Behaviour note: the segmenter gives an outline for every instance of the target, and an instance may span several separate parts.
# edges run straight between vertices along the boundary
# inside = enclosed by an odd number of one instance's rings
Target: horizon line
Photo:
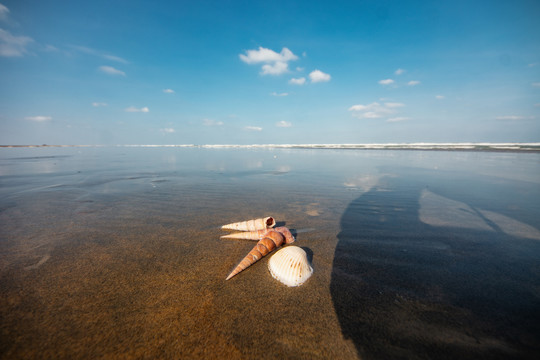
[[[108,144],[40,144],[0,145],[0,148],[14,148],[57,147],[171,147],[194,148],[286,148],[292,149],[296,148],[313,149],[390,149],[445,150],[493,150],[540,151],[540,142],[409,142],[402,143],[337,143],[289,144]]]

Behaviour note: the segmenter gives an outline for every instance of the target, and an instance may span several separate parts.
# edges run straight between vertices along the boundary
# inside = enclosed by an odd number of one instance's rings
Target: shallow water
[[[108,357],[143,358],[409,358],[536,358],[540,350],[540,153],[289,149],[109,148],[5,148],[0,150],[0,309],[1,322],[0,355],[4,358],[85,358]],[[306,250],[316,272],[305,284],[297,288],[284,287],[270,276],[265,258],[227,282],[225,277],[254,245],[251,241],[219,240],[221,224],[268,215],[297,232],[297,244]]]

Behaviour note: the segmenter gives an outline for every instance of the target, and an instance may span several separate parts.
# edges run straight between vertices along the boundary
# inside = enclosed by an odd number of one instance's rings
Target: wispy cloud
[[[278,53],[270,49],[260,47],[256,50],[247,50],[245,54],[239,54],[239,58],[244,62],[248,64],[256,64],[263,63],[261,75],[279,75],[288,71],[288,62],[293,61],[298,59],[298,57],[285,47]]]
[[[247,126],[243,129],[245,129],[249,131],[257,131],[259,132],[263,130],[263,128],[262,127],[252,126]]]
[[[7,57],[20,57],[27,53],[27,46],[34,41],[32,38],[25,36],[16,36],[5,30],[0,29],[0,56]]]
[[[389,118],[385,121],[390,122],[397,122],[409,120],[409,118],[407,117],[396,117],[392,118]]]
[[[43,47],[43,51],[46,52],[59,52],[60,50],[56,47],[52,45],[48,44]]]
[[[221,121],[218,121],[211,119],[206,118],[202,120],[204,126],[221,126],[225,124]]]
[[[101,66],[97,69],[102,72],[110,75],[121,76],[126,76],[125,72],[122,71],[110,66]]]
[[[331,80],[331,76],[330,75],[319,70],[313,70],[309,75],[309,77],[312,83],[323,82],[327,82]]]
[[[306,80],[304,77],[300,77],[302,78],[293,78],[289,80],[289,83],[295,85],[301,85],[305,84]]]
[[[436,95],[435,98],[439,100],[441,100],[445,98],[445,96],[441,95]]]
[[[513,121],[518,120],[531,119],[534,117],[528,117],[517,115],[506,115],[504,116],[499,116],[495,118],[498,120],[511,120]]]
[[[120,57],[114,55],[102,54],[101,56],[105,59],[109,60],[126,64],[128,63],[128,61]]]
[[[535,82],[531,84],[531,86],[536,87],[540,87],[540,82]]]
[[[94,107],[104,107],[108,105],[107,103],[101,102],[93,102],[92,105]]]
[[[272,96],[281,97],[288,96],[289,94],[285,92],[283,93],[272,92],[270,95]]]
[[[360,104],[351,106],[349,109],[353,116],[362,119],[370,119],[383,118],[395,114],[396,112],[395,108],[400,107],[405,105],[401,103],[389,103],[381,104],[373,101],[373,103],[365,105]]]
[[[405,104],[396,102],[386,102],[384,105],[389,108],[396,108],[405,106]]]
[[[415,86],[421,83],[419,82],[421,81],[414,80],[412,80],[408,82],[407,85],[410,86]]]
[[[5,5],[1,4],[0,5],[0,20],[4,20],[7,19],[9,12],[9,10]]]
[[[173,128],[162,128],[164,129],[160,129],[160,131],[167,134],[174,133],[175,133],[175,129]]]
[[[147,107],[137,108],[132,106],[125,109],[126,112],[138,112],[147,113],[149,112],[149,108]]]
[[[382,79],[384,80],[380,80],[378,83],[382,85],[390,85],[394,83],[395,81],[392,79]]]
[[[103,51],[87,47],[86,46],[72,45],[71,48],[82,53],[100,57],[104,59],[108,60],[125,64],[129,63],[128,61],[122,58],[108,53]]]
[[[276,123],[276,126],[279,127],[285,128],[290,127],[293,125],[289,122],[285,121],[280,121]]]
[[[175,93],[175,91],[171,89],[164,89],[163,92],[166,93],[170,94]]]
[[[29,116],[24,118],[27,120],[38,122],[43,122],[52,120],[52,117],[50,116]]]
[[[399,68],[394,72],[396,74],[394,75],[399,75],[403,74],[406,70]]]

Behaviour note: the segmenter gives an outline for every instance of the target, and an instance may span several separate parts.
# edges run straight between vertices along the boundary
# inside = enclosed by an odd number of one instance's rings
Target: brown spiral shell
[[[278,247],[282,245],[285,241],[285,237],[279,232],[275,230],[269,230],[264,236],[244,258],[228,276],[225,280],[228,280],[234,276],[247,268]]]

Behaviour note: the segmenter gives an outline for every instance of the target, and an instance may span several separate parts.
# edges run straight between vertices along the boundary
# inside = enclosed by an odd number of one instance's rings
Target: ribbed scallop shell
[[[309,279],[313,272],[313,270],[308,261],[306,252],[298,246],[288,246],[278,251],[269,259],[268,266],[273,277],[284,284],[291,287],[299,286]]]

